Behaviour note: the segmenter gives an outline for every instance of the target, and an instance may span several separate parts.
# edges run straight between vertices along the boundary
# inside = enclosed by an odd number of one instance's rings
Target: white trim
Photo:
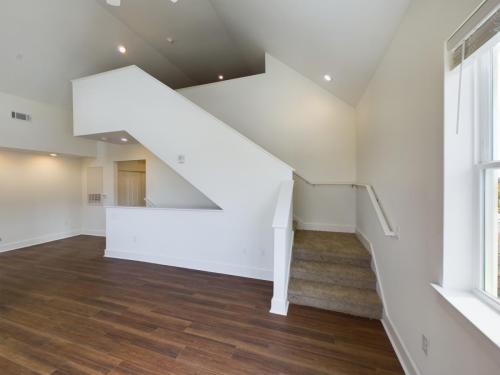
[[[109,205],[105,205],[104,208],[106,209],[110,208],[111,209],[134,210],[138,210],[161,211],[171,211],[194,212],[225,212],[222,208],[185,208],[165,207],[157,206],[153,207],[145,206],[127,206]]]
[[[406,375],[421,375],[421,374],[416,364],[412,359],[409,354],[409,352],[406,347],[398,332],[393,325],[391,320],[388,315],[384,311],[383,317],[381,321],[387,335],[392,345],[402,367]]]
[[[377,282],[376,285],[377,294],[378,294],[382,301],[382,304],[385,311],[385,306],[387,306],[385,296],[382,285],[378,280],[380,280],[379,275],[377,262],[377,258],[371,243],[365,235],[358,228],[355,233],[357,237],[366,249],[367,249],[371,256],[372,264],[372,269],[375,274]]]
[[[59,233],[45,235],[29,239],[13,242],[7,243],[0,245],[0,252],[5,252],[14,250],[45,243],[63,239],[79,235],[81,234],[81,230],[74,229],[70,231]]]
[[[387,305],[382,283],[378,281],[380,280],[377,263],[377,258],[372,244],[359,228],[356,231],[356,236],[369,252],[372,259],[372,269],[376,276],[377,284],[377,292],[382,301],[383,307],[383,316],[381,320],[383,326],[401,364],[406,375],[421,375],[416,364],[411,357],[398,332],[392,322],[386,308]]]
[[[80,234],[85,235],[93,236],[106,237],[106,232],[105,230],[97,229],[99,230],[93,229],[83,229]]]
[[[319,223],[305,222],[300,218],[294,215],[294,219],[297,223],[297,229],[304,230],[320,231],[329,232],[336,232],[355,233],[357,228],[353,225],[336,224],[326,223]]]
[[[475,288],[472,292],[475,296],[499,313],[500,313],[500,300],[483,290]]]
[[[144,262],[183,268],[223,274],[263,280],[269,281],[273,281],[273,271],[271,270],[253,267],[246,267],[238,265],[201,260],[186,259],[164,256],[159,256],[141,253],[135,253],[126,251],[112,250],[106,249],[104,256],[108,258],[112,258]]]
[[[282,299],[278,299],[273,297],[271,300],[271,304],[270,313],[279,315],[286,316],[288,311],[289,306],[289,302],[288,299],[284,300]]]
[[[473,292],[455,290],[448,288],[444,288],[436,284],[431,284],[431,286],[452,306],[469,322],[481,333],[493,343],[496,347],[500,349],[500,313],[475,295]]]
[[[499,169],[500,167],[500,161],[489,161],[491,162],[486,162],[477,164],[477,167],[482,170],[487,169]]]

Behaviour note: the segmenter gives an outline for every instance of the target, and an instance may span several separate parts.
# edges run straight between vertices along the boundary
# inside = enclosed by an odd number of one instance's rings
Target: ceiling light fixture
[[[171,0],[172,4],[173,2],[174,4],[178,2],[178,0]]]
[[[121,2],[121,0],[106,0],[107,4],[113,6],[120,6]]]
[[[123,142],[128,142],[128,139],[126,138],[121,138],[120,140]]]
[[[168,43],[173,44],[174,43],[174,39],[171,37],[167,37],[166,39]]]
[[[324,77],[325,81],[329,82],[332,81],[332,77],[328,74],[325,74]]]
[[[118,46],[118,50],[121,54],[125,54],[127,51],[126,47],[122,45],[120,45]]]
[[[101,137],[102,142],[103,141],[107,141],[107,137]]]
[[[219,80],[223,80],[224,78],[224,76],[223,75],[219,75],[218,78]]]
[[[56,157],[59,156],[55,153],[50,153],[49,155],[52,157]]]

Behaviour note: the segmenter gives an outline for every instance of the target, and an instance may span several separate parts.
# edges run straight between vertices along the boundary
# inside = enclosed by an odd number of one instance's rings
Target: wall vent
[[[14,119],[25,121],[31,121],[32,118],[31,115],[23,113],[12,111],[11,113],[11,117]]]

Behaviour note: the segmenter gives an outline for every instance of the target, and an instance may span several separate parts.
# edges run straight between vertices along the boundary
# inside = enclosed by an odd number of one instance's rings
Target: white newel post
[[[293,210],[292,206],[293,186],[293,181],[284,181],[281,185],[273,223],[274,233],[274,274],[273,295],[270,312],[276,314],[283,315],[287,315],[288,307],[288,286],[292,247],[293,243]]]

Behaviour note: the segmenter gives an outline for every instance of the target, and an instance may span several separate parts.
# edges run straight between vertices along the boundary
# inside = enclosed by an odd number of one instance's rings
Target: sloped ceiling
[[[175,4],[168,0],[123,0],[121,6],[115,7],[107,5],[105,0],[97,0],[105,9],[122,21],[182,70],[187,75],[198,84],[214,82],[221,73],[227,79],[264,71],[263,53],[258,53],[263,63],[251,70],[249,64],[245,61],[237,43],[226,28],[216,9],[209,0],[180,0]],[[168,38],[172,38],[174,43],[169,43]]]
[[[227,30],[253,68],[258,66],[260,57],[265,50],[300,73],[321,85],[338,97],[351,104],[357,104],[395,32],[411,0],[220,0],[211,0]],[[326,83],[323,78],[326,73],[334,77],[331,83]]]
[[[178,0],[177,4],[169,0],[122,0],[121,7],[111,7],[103,0],[1,0],[0,5],[0,91],[63,106],[71,106],[70,80],[76,78],[132,64],[137,65],[173,88],[177,88],[216,81],[219,73],[228,79],[262,72],[264,68],[264,55],[266,51],[350,104],[356,104],[374,72],[410,0]],[[115,48],[121,44],[127,46],[127,54],[121,55]],[[324,82],[323,74],[330,74],[333,78],[332,82]],[[173,43],[168,43],[167,38],[173,38]]]
[[[71,80],[77,78],[132,64],[136,64],[164,82],[175,88],[195,84],[186,75],[159,52],[127,26],[106,11],[95,0],[1,0],[0,8],[0,91],[59,106],[71,107]],[[119,44],[127,45],[128,51],[125,56],[116,51]]]

